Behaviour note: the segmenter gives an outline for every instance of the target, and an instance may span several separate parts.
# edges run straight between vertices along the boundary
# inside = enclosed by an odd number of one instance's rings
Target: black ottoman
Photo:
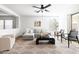
[[[49,43],[54,44],[55,44],[55,39],[53,38],[48,38],[44,37],[40,37],[36,39],[36,44],[39,44],[39,41],[42,40],[48,40]]]

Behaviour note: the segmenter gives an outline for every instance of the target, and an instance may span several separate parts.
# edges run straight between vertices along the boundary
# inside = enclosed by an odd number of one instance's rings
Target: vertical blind
[[[13,27],[13,20],[0,20],[0,29],[12,29]]]
[[[4,29],[4,20],[0,20],[0,29]]]

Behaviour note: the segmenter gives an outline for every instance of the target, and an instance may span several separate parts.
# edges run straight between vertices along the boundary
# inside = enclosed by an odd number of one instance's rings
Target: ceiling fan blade
[[[46,8],[52,5],[50,4],[47,5],[43,8]]]
[[[37,13],[38,13],[42,10],[37,10],[39,11],[34,11]]]
[[[50,11],[45,9],[46,12],[48,12]]]
[[[42,8],[35,6],[31,6],[35,8],[41,9]]]

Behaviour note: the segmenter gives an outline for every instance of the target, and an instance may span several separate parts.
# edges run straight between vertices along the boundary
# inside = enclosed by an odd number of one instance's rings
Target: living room
[[[50,33],[53,38],[55,34],[54,33],[61,30],[62,29],[63,29],[65,33],[69,33],[70,30],[72,25],[71,24],[71,15],[75,13],[78,13],[79,9],[79,5],[77,4],[51,4],[52,5],[47,8],[48,12],[44,11],[46,10],[41,11],[40,12],[38,8],[34,8],[34,6],[39,7],[41,7],[41,4],[3,4],[1,5],[0,6],[0,20],[2,20],[0,24],[1,24],[0,36],[3,41],[2,40],[3,44],[2,42],[3,45],[0,46],[1,47],[3,48],[1,49],[2,51],[0,52],[5,54],[5,53],[9,54],[10,53],[21,54],[25,53],[23,54],[30,54],[28,53],[33,54],[31,53],[35,54],[33,53],[38,54],[36,53],[41,54],[42,52],[42,54],[46,53],[44,54],[51,54],[49,53],[53,54],[56,53],[60,54],[64,53],[78,53],[78,49],[79,47],[75,47],[77,46],[76,45],[78,46],[77,43],[73,43],[68,50],[67,41],[64,41],[63,39],[63,43],[61,43],[61,39],[59,37],[58,41],[56,37],[55,38],[55,45],[51,44],[42,44],[36,45],[36,37],[34,35],[36,34],[37,37],[37,34],[43,33],[44,36],[44,34],[48,34]],[[6,40],[7,36],[10,36],[12,38],[14,36],[14,38],[13,39],[15,39],[13,42],[12,40],[12,44],[10,48],[7,44],[11,42],[8,41],[6,44],[5,38]],[[77,50],[77,52],[73,51],[75,52],[72,51],[75,49]],[[50,5],[50,4],[46,4],[42,6]],[[5,24],[9,24],[8,25],[7,27]],[[28,39],[29,38],[31,38],[32,40],[29,39],[29,42]],[[5,50],[10,50],[8,51],[3,51]],[[15,38],[19,38],[17,39],[16,40]],[[39,12],[39,13],[37,12],[38,10]],[[1,25],[4,24],[4,25],[4,26]],[[64,51],[61,50],[65,49],[64,50]],[[13,22],[13,26],[12,24]],[[14,35],[12,36],[10,35]],[[7,40],[9,40],[8,38]],[[53,47],[53,51],[52,49]],[[68,52],[69,51],[71,52]]]

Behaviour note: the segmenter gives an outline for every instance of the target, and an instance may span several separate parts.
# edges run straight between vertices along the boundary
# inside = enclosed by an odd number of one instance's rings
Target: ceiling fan
[[[39,9],[41,10],[36,11],[37,13],[42,12],[43,14],[43,11],[49,12],[49,10],[45,9],[51,6],[51,4],[49,4],[45,6],[42,4],[41,7],[33,6],[32,7]]]

